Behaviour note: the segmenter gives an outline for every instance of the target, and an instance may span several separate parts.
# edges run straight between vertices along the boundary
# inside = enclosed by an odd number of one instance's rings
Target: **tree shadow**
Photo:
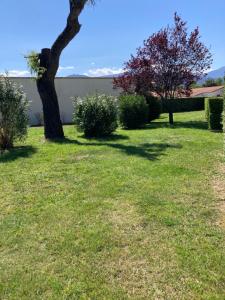
[[[125,135],[119,134],[111,134],[111,135],[104,137],[102,137],[88,138],[83,135],[81,136],[80,137],[90,141],[95,140],[103,142],[106,142],[122,140],[129,140],[129,137]]]
[[[116,143],[117,144],[103,144],[105,145],[119,150],[129,156],[136,156],[147,159],[152,161],[157,159],[159,156],[164,155],[164,152],[168,149],[180,149],[183,147],[179,144],[158,143],[149,143],[141,144],[137,146],[120,144]]]
[[[157,159],[159,156],[164,155],[164,152],[168,149],[180,149],[183,147],[179,144],[157,143],[146,143],[138,145],[139,146],[116,143],[107,142],[106,140],[98,141],[100,142],[96,142],[95,143],[96,139],[91,139],[93,140],[89,142],[87,138],[85,142],[83,142],[76,140],[72,140],[67,138],[62,140],[58,141],[59,144],[71,144],[81,146],[104,146],[115,149],[119,150],[129,156],[136,156],[147,159],[152,161]]]
[[[207,122],[201,121],[191,121],[185,122],[175,121],[173,125],[171,125],[167,122],[155,122],[148,125],[146,129],[150,129],[167,128],[173,129],[182,128],[187,128],[194,129],[207,130],[208,128]]]
[[[90,141],[93,141],[106,142],[122,140],[128,140],[129,138],[128,136],[120,134],[112,134],[112,135],[105,137],[97,138],[99,137],[92,138],[88,138],[83,135],[77,137]],[[76,140],[73,140],[69,138],[66,137],[62,139],[57,139],[53,140],[54,143],[61,144],[75,144],[80,143]],[[93,143],[90,143],[90,145],[93,145]]]
[[[174,127],[175,128],[184,128],[197,129],[206,130],[208,129],[208,125],[207,122],[201,121],[190,121],[188,122],[175,122]]]
[[[35,147],[31,146],[18,146],[20,147],[15,147],[9,151],[7,151],[0,153],[0,163],[6,163],[12,161],[14,161],[20,158],[28,158],[33,155],[33,154],[37,152],[37,150]]]

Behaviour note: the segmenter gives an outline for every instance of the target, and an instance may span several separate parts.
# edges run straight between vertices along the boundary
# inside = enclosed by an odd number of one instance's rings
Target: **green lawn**
[[[43,128],[30,128],[27,142],[0,157],[0,258],[0,299],[142,299],[225,299],[225,240],[224,229],[217,225],[219,214],[217,208],[218,201],[213,193],[212,182],[222,160],[223,137],[221,133],[213,133],[207,130],[204,121],[204,112],[175,114],[176,125],[172,128],[167,125],[165,116],[145,129],[129,131],[119,130],[112,138],[104,140],[86,139],[71,126],[66,126],[65,130],[67,138],[65,142],[52,143],[43,141]]]

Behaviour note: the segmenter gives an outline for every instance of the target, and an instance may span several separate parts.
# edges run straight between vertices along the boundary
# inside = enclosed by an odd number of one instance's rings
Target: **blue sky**
[[[173,15],[176,10],[187,23],[190,30],[199,25],[203,43],[211,48],[214,60],[212,70],[225,65],[225,40],[224,36],[225,20],[225,0],[105,0],[98,0],[95,7],[87,6],[80,18],[82,28],[79,34],[62,54],[59,75],[64,76],[70,74],[87,74],[94,76],[109,74],[120,72],[124,62],[129,59],[131,53],[135,53],[137,47],[141,46],[144,40],[159,29],[173,22]],[[0,71],[9,70],[11,75],[22,75],[27,76],[27,68],[23,55],[32,50],[38,51],[42,48],[50,47],[56,37],[64,27],[68,11],[68,0],[0,0],[0,39],[1,43],[0,52]]]

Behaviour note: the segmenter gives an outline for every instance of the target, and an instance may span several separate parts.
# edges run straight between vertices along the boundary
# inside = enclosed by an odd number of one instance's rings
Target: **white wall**
[[[112,78],[56,78],[55,82],[57,91],[60,109],[62,121],[65,123],[70,123],[72,120],[73,109],[73,105],[71,97],[76,96],[85,96],[88,94],[92,94],[96,92],[108,94],[117,96],[120,91],[113,89]],[[23,86],[23,90],[26,94],[29,101],[31,101],[30,106],[30,113],[29,111],[30,123],[32,125],[36,125],[39,123],[39,119],[38,115],[42,115],[42,106],[41,101],[39,95],[37,91],[36,84],[35,80],[31,78],[11,78],[11,80]]]

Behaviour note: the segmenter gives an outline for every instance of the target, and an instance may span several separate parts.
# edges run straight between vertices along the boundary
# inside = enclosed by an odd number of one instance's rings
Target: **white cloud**
[[[4,74],[7,73],[9,77],[27,77],[31,75],[29,71],[25,70],[10,70],[6,71],[0,71],[0,74]]]
[[[72,66],[59,66],[58,72],[59,71],[72,70],[76,67]]]
[[[101,68],[89,69],[88,72],[84,73],[84,75],[94,77],[106,76],[111,75],[115,75],[121,73],[122,73],[125,71],[121,68],[108,68],[104,67],[106,68]]]

